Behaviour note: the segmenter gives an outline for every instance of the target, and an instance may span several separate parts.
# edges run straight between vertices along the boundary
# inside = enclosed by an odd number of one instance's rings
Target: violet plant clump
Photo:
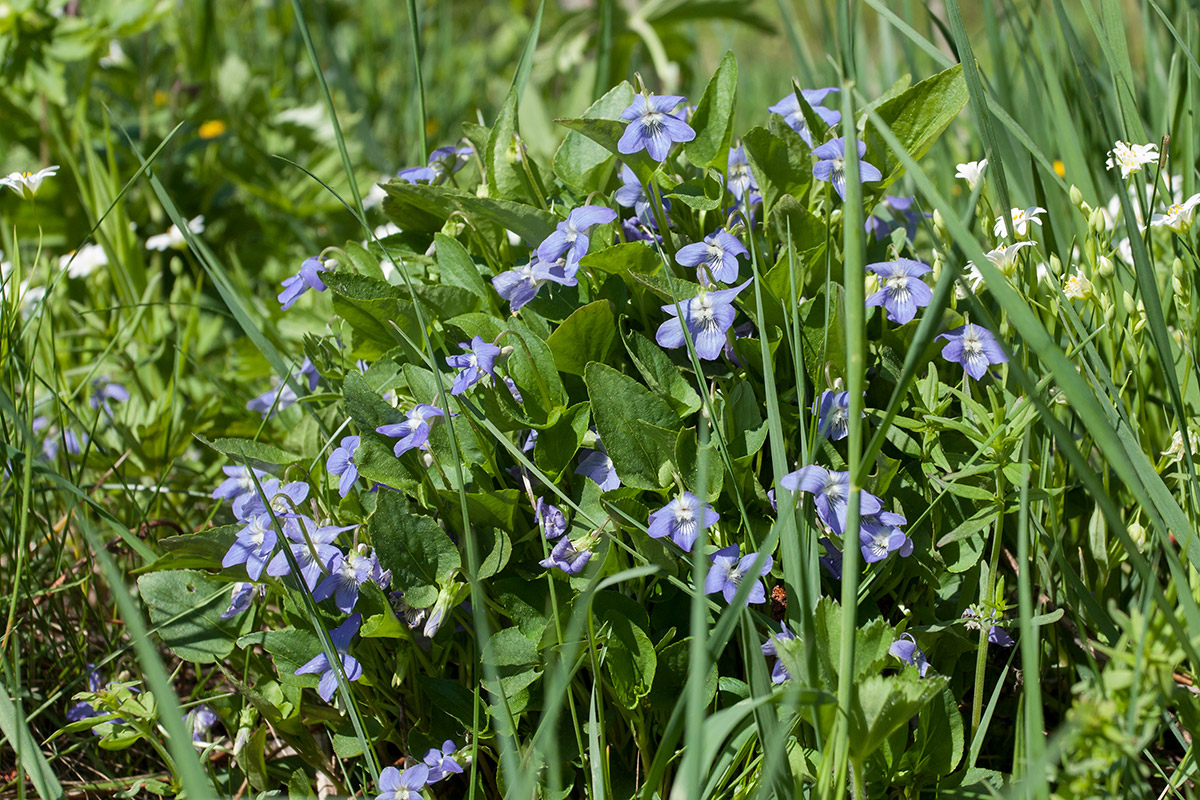
[[[147,792],[199,794],[171,742],[202,750],[201,775],[225,791],[402,798],[603,794],[743,797],[782,778],[797,795],[878,797],[1015,785],[1032,763],[1060,796],[1124,796],[1187,764],[1165,733],[1200,726],[1183,679],[1200,667],[1169,624],[1194,617],[1186,535],[1195,526],[1188,455],[1200,429],[1191,379],[1198,347],[1191,149],[1118,142],[1089,129],[1083,149],[1047,140],[1023,107],[1002,115],[1006,82],[989,83],[990,164],[969,115],[962,67],[901,78],[881,97],[822,61],[803,65],[816,86],[798,90],[789,75],[739,75],[731,53],[706,85],[682,50],[680,22],[712,8],[625,11],[545,43],[557,15],[592,19],[575,8],[550,8],[503,105],[447,131],[442,57],[418,103],[426,118],[328,129],[302,106],[264,117],[312,149],[313,174],[408,153],[361,196],[354,174],[328,183],[353,213],[312,201],[307,183],[289,188],[287,223],[260,237],[256,216],[220,210],[237,192],[184,195],[204,206],[206,241],[102,223],[92,269],[72,271],[54,226],[47,257],[22,244],[5,261],[0,325],[12,364],[54,365],[53,373],[14,372],[0,396],[10,442],[3,473],[19,513],[0,512],[20,560],[77,569],[103,609],[142,608],[166,670],[135,672],[137,648],[99,636],[53,711],[68,734],[156,765]],[[53,171],[6,178],[23,229],[69,188]],[[544,61],[547,47],[606,47],[606,66],[567,94],[561,64]],[[76,635],[52,591],[13,596],[14,637],[28,610],[66,640]],[[209,161],[253,139],[209,122],[194,132]],[[154,329],[154,340],[109,347],[92,330]],[[448,6],[428,20],[426,47],[444,38],[462,11]],[[354,101],[357,71],[332,70],[330,102]],[[120,158],[60,160],[90,184]],[[114,307],[69,317],[88,292],[112,289]],[[1078,105],[1025,76],[1063,121]],[[645,58],[664,94],[649,94],[629,64]],[[1105,661],[1048,646],[1059,640],[1095,643]],[[210,107],[172,89],[161,112]],[[1110,734],[1112,719],[1143,732],[1136,748]],[[46,351],[42,338],[86,336],[86,346]],[[135,564],[128,599],[109,563]],[[628,70],[629,80],[594,99],[584,95]]]

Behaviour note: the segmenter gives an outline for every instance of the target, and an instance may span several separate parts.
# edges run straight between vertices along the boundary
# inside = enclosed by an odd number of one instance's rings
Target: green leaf
[[[415,491],[417,486],[423,482],[423,477],[410,460],[397,458],[394,453],[394,440],[376,433],[373,429],[363,429],[360,434],[360,445],[354,456],[355,464],[362,479],[370,484],[377,483],[401,491]]]
[[[738,71],[736,59],[731,51],[727,51],[701,97],[690,123],[696,133],[695,139],[684,144],[684,152],[691,163],[698,166],[720,166],[725,164],[732,135],[733,113],[737,89]]]
[[[626,272],[653,273],[662,265],[662,259],[653,248],[642,242],[627,242],[614,245],[585,255],[579,262],[582,267],[610,274],[620,274]]]
[[[469,291],[480,299],[485,305],[491,305],[493,294],[490,287],[484,280],[479,270],[462,244],[450,237],[437,233],[434,238],[436,257],[441,280],[446,285],[459,287]]]
[[[380,266],[380,259],[357,242],[349,241],[342,248],[349,258],[357,273],[366,277],[376,280],[383,280],[384,276]]]
[[[427,694],[434,706],[465,726],[470,727],[474,724],[473,710],[475,705],[473,693],[456,681],[438,678],[423,677],[417,686]]]
[[[711,503],[716,501],[722,491],[724,470],[721,466],[719,451],[712,441],[704,448],[707,460],[707,487],[704,491],[699,485],[699,462],[701,449],[698,442],[696,428],[681,429],[677,437],[674,453],[674,461],[687,490]]]
[[[893,732],[905,724],[945,687],[947,680],[945,676],[918,677],[916,670],[906,670],[902,673],[886,676],[873,675],[860,681],[851,713],[850,753],[853,760],[862,761],[874,753]]]
[[[434,604],[440,584],[447,583],[454,572],[461,568],[461,559],[457,548],[434,519],[409,513],[407,501],[394,492],[381,492],[376,511],[369,521],[371,537],[382,566],[392,571],[392,586],[404,592],[406,603],[415,608],[425,608]]]
[[[731,458],[738,459],[757,454],[764,444],[768,434],[768,426],[761,413],[761,406],[754,391],[748,383],[743,382],[735,385],[728,395],[726,409],[728,429],[727,436]]]
[[[517,509],[528,508],[524,494],[520,490],[513,488],[483,492],[470,492],[466,494],[468,513],[473,528],[492,527],[509,530],[514,528]],[[443,489],[438,491],[446,524],[457,534],[468,535],[462,520],[460,499],[457,491]]]
[[[654,705],[671,707],[683,694],[692,668],[690,649],[692,639],[686,638],[672,643],[658,651],[654,682],[648,698]],[[718,683],[718,672],[715,664],[711,664],[703,689],[705,704],[711,703],[716,694]]]
[[[265,630],[255,631],[241,637],[237,643],[239,647],[244,649],[260,647],[272,656],[281,683],[286,686],[316,687],[320,676],[310,674],[296,675],[294,671],[324,651],[314,631],[289,627],[277,630]]]
[[[526,241],[535,246],[552,233],[558,221],[553,215],[529,205],[497,198],[480,198],[472,196],[456,196],[456,202],[469,217],[478,217],[498,224],[522,237]]]
[[[500,573],[508,563],[512,553],[512,545],[510,536],[502,530],[491,527],[476,528],[480,536],[480,551],[486,554],[479,568],[477,576],[479,580],[490,578]]]
[[[220,570],[224,556],[236,538],[236,533],[240,526],[230,525],[204,529],[194,533],[163,538],[158,543],[165,555],[141,570],[146,572],[170,569],[199,569]]]
[[[582,445],[590,418],[590,403],[582,402],[567,409],[555,424],[539,432],[533,453],[534,465],[551,477],[556,476],[569,466]]]
[[[313,791],[305,770],[301,768],[297,768],[292,774],[287,784],[289,796],[295,800],[316,800],[317,796]]]
[[[669,199],[675,200],[697,211],[712,211],[720,207],[723,200],[725,188],[724,184],[719,178],[717,173],[709,172],[702,176],[686,181],[675,186],[671,192],[665,195]]]
[[[248,623],[249,618],[224,620],[219,617],[228,607],[230,584],[212,579],[201,572],[188,570],[144,574],[137,582],[139,595],[147,607],[151,621],[157,626],[157,632],[169,649],[178,657],[191,662],[207,664],[224,659],[233,652],[240,629]]]
[[[808,376],[813,385],[825,385],[826,379],[824,375],[827,363],[832,364],[832,375],[844,377],[846,368],[845,339],[845,315],[844,290],[840,284],[830,283],[815,296],[800,306],[801,340],[804,362]],[[828,317],[826,313],[826,291],[830,294],[828,301]]]
[[[472,290],[456,286],[419,284],[414,286],[416,296],[436,320],[441,321],[467,313],[479,311],[483,302]]]
[[[577,131],[571,130],[567,135],[554,155],[553,164],[555,174],[566,184],[582,194],[598,191],[604,188],[614,165],[615,157],[610,151]],[[583,119],[598,119],[615,120],[633,101],[633,90],[629,82],[622,82],[604,95],[584,112]]]
[[[445,187],[411,183],[396,179],[381,185],[387,194],[381,206],[387,218],[405,231],[432,233],[439,231],[455,208],[455,194]]]
[[[220,438],[209,440],[198,434],[193,434],[197,440],[211,448],[230,457],[238,464],[248,463],[253,469],[270,470],[278,466],[286,466],[301,461],[302,457],[265,443],[239,438]]]
[[[964,746],[964,729],[963,720],[954,696],[947,688],[943,688],[938,698],[932,700],[919,713],[919,719],[914,731],[914,745],[903,755],[913,775],[947,776],[954,772],[962,758]]]
[[[591,361],[605,362],[615,342],[617,331],[611,302],[600,300],[581,307],[564,320],[548,339],[546,343],[552,352],[555,364],[560,372],[582,376],[586,365]]]
[[[513,200],[532,200],[528,176],[522,166],[522,158],[528,158],[520,152],[518,140],[518,98],[516,87],[512,87],[490,132],[485,155],[489,193],[491,197]]]
[[[404,291],[385,282],[350,273],[332,272],[323,277],[333,295],[333,311],[348,322],[356,335],[356,349],[359,355],[376,358],[399,347],[408,360],[420,360],[420,354],[413,350],[398,337],[389,324],[393,322],[415,342],[422,339],[413,304],[403,299]]]
[[[525,635],[517,628],[513,627],[494,632],[483,648],[482,658],[483,663],[498,667],[504,667],[533,665],[539,663],[537,641]]]
[[[343,390],[348,414],[364,432],[373,433],[377,427],[404,421],[405,415],[382,398],[379,393],[371,388],[364,377],[356,372],[350,371],[345,374],[343,382]]]
[[[634,488],[655,489],[660,488],[660,469],[672,459],[677,432],[682,426],[682,422],[666,403],[637,381],[604,364],[592,363],[585,370],[585,379],[597,430],[623,484]]]
[[[618,702],[627,709],[634,709],[638,704],[639,700],[651,691],[657,666],[657,658],[653,645],[644,630],[633,623],[629,617],[621,614],[611,614],[603,617],[603,622],[609,629],[605,642],[606,646],[604,665]]]
[[[690,382],[686,379],[678,366],[654,343],[639,333],[633,332],[623,337],[628,354],[649,388],[670,405],[680,417],[684,417],[696,412],[701,406],[701,400]]]
[[[808,149],[798,135],[784,124],[777,132],[760,127],[753,128],[742,137],[745,154],[764,198],[764,211],[769,214],[781,197],[787,195],[803,196],[812,181],[812,160]]]
[[[555,363],[554,356],[548,344],[536,335],[520,320],[511,317],[507,323],[507,330],[496,342],[502,346],[513,344],[513,351],[505,361],[504,367],[521,392],[523,402],[521,407],[517,408],[508,392],[495,392],[496,397],[514,409],[515,413],[524,415],[530,422],[530,427],[543,427],[552,423],[551,412],[564,409],[568,399]]]
[[[624,164],[630,167],[644,184],[660,165],[650,159],[644,150],[631,154],[621,154],[618,149],[618,143],[628,123],[622,120],[575,118],[555,119],[556,123],[582,135],[595,142],[609,152],[620,158]]]
[[[914,160],[921,158],[966,104],[969,98],[960,63],[946,70],[918,83],[880,106],[876,111]],[[882,181],[871,186],[873,190],[882,190],[896,180],[904,171],[898,160],[887,148],[874,123],[869,121],[863,133],[868,148],[864,160],[878,167],[884,176]]]

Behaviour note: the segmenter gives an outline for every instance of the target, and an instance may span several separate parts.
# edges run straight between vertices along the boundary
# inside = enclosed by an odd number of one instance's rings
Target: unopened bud
[[[1124,291],[1122,297],[1123,304],[1126,314],[1132,315],[1135,313],[1137,306],[1135,301],[1131,294],[1127,291]]]
[[[1175,258],[1172,265],[1172,285],[1175,303],[1182,309],[1186,310],[1190,306],[1192,291],[1192,282],[1190,273],[1179,258]]]
[[[1128,527],[1129,536],[1137,547],[1139,551],[1144,551],[1146,540],[1146,529],[1139,522],[1133,522]]]
[[[422,462],[427,469],[432,467],[434,463],[433,455],[429,451],[424,451],[421,455]]]
[[[945,220],[939,210],[935,208],[933,214],[933,223],[935,231],[943,241],[948,240],[949,238],[945,224]]]
[[[1115,317],[1115,304],[1107,293],[1100,295],[1100,303],[1103,313],[1104,320],[1106,325],[1111,326]]]
[[[1083,197],[1081,192],[1076,185],[1072,184],[1070,187],[1069,192],[1070,199],[1073,205],[1081,208],[1084,203]]]
[[[1094,233],[1103,233],[1106,229],[1106,222],[1104,218],[1103,209],[1095,208],[1089,216],[1088,223],[1090,231]]]
[[[1097,274],[1104,279],[1111,279],[1114,273],[1114,266],[1112,261],[1107,256],[1101,255],[1096,258],[1097,268]]]

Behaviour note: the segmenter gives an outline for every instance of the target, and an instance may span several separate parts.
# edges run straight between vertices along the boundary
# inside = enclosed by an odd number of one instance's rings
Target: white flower
[[[1129,238],[1125,237],[1116,244],[1116,251],[1119,257],[1128,264],[1134,266],[1134,261],[1131,244]]]
[[[18,195],[27,199],[32,199],[38,191],[44,179],[55,175],[60,167],[55,165],[34,173],[24,172],[25,173],[13,172],[4,178],[0,179],[0,184],[7,186]]]
[[[1046,213],[1046,209],[1039,207],[1031,207],[1026,209],[1012,208],[1011,213],[1011,219],[1009,223],[1010,231],[1019,236],[1025,236],[1030,222],[1042,226],[1038,214]],[[996,219],[994,230],[994,236],[1000,236],[1005,235],[1005,218],[1001,216]]]
[[[12,271],[12,265],[4,261],[0,266],[0,300],[7,301],[12,299],[24,317],[29,317],[45,297],[45,288],[40,286],[31,288],[28,279],[22,281],[18,284],[14,278],[10,278]]]
[[[1116,166],[1120,166],[1122,179],[1126,180],[1132,174],[1140,171],[1144,165],[1154,163],[1158,160],[1157,145],[1153,144],[1138,145],[1116,141],[1114,147],[1109,153],[1109,157],[1106,162],[1106,167],[1109,171]]]
[[[1183,202],[1174,204],[1167,208],[1163,214],[1152,214],[1150,225],[1158,227],[1165,227],[1179,234],[1184,234],[1191,228],[1196,205],[1200,202],[1200,192],[1193,195]]]
[[[182,233],[176,225],[172,224],[166,233],[152,236],[146,240],[147,250],[162,251],[169,249],[185,249],[186,241]],[[187,222],[187,226],[192,234],[200,234],[205,230],[204,216],[200,215]]]
[[[984,284],[984,280],[982,275],[977,266],[972,262],[968,262],[963,274],[960,278],[960,282],[956,284],[955,291],[957,299],[964,299],[972,294],[977,294]]]
[[[973,191],[982,177],[988,162],[986,158],[979,161],[975,161],[957,164],[957,170],[955,177],[966,181],[969,189]]]
[[[102,68],[109,69],[123,66],[129,64],[129,59],[118,41],[114,40],[110,40],[107,55],[103,56],[99,59],[99,64]]]
[[[377,227],[373,231],[374,238],[379,239],[383,239],[393,235],[399,235],[402,231],[394,222],[389,222],[385,224]]]
[[[1016,256],[1021,248],[1036,245],[1034,241],[1019,241],[1005,247],[994,249],[985,254],[997,269],[1007,276],[1011,276],[1016,266]]]
[[[96,268],[107,265],[107,255],[102,246],[94,243],[86,245],[78,251],[73,251],[62,256],[59,260],[59,270],[68,270],[68,278],[78,278],[85,277],[93,272]]]
[[[1086,300],[1092,297],[1093,293],[1093,286],[1089,279],[1083,274],[1082,269],[1077,268],[1076,272],[1068,278],[1063,290],[1066,297],[1070,299]]]
[[[1168,463],[1180,461],[1183,456],[1183,440],[1180,432],[1177,429],[1173,434],[1169,448],[1161,454],[1168,459]],[[1194,431],[1189,428],[1188,435],[1190,446],[1190,450],[1194,453],[1200,451],[1200,436]]]
[[[363,199],[363,208],[368,209],[380,206],[386,196],[386,192],[379,183],[374,183],[367,195]]]

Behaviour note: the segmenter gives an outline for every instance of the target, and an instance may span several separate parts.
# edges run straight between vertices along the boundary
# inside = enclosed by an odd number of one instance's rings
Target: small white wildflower
[[[1151,226],[1167,228],[1178,234],[1186,234],[1192,226],[1196,205],[1200,203],[1200,192],[1193,195],[1183,202],[1174,204],[1167,208],[1163,214],[1153,214],[1150,222]]]
[[[1077,268],[1076,272],[1067,279],[1063,290],[1065,296],[1070,299],[1087,300],[1093,296],[1093,285],[1090,281],[1084,274],[1081,269]]]
[[[118,41],[114,39],[109,42],[107,54],[99,59],[99,65],[105,69],[111,69],[124,66],[130,63],[128,57]]]
[[[368,209],[380,206],[387,195],[386,191],[382,187],[379,183],[374,183],[368,193],[363,199],[363,208]]]
[[[1106,169],[1111,170],[1115,167],[1120,167],[1122,180],[1127,180],[1130,175],[1140,171],[1144,165],[1154,163],[1160,158],[1154,143],[1142,145],[1117,141],[1112,149],[1106,162]]]
[[[186,248],[186,241],[182,233],[176,225],[172,224],[166,233],[152,236],[146,240],[146,249],[161,252],[170,249],[180,250]],[[205,229],[204,215],[200,215],[187,222],[187,227],[192,234],[202,233]]]
[[[1177,430],[1173,433],[1170,445],[1162,454],[1167,459],[1168,463],[1172,463],[1180,461],[1183,457],[1184,453],[1183,448],[1183,440],[1180,432]],[[1194,431],[1189,428],[1188,434],[1190,449],[1194,454],[1200,452],[1200,434]]]
[[[1134,265],[1134,261],[1130,239],[1126,237],[1117,242],[1116,247],[1116,252],[1119,257],[1129,265]]]
[[[1017,264],[1017,254],[1021,248],[1036,245],[1033,241],[1028,240],[1016,242],[1007,246],[991,250],[986,255],[995,267],[1007,276],[1011,276]]]
[[[977,294],[984,285],[984,280],[982,274],[973,262],[968,262],[964,271],[955,287],[956,298],[962,300],[973,294]]]
[[[60,257],[59,262],[59,270],[67,270],[69,278],[80,278],[88,276],[98,268],[108,264],[107,255],[102,246],[98,244],[87,244],[78,251],[73,251]]]
[[[1013,208],[1010,213],[1009,230],[1017,236],[1022,237],[1027,234],[1029,224],[1034,223],[1040,226],[1043,225],[1038,215],[1046,213],[1046,209],[1039,207],[1030,207],[1025,209]],[[994,236],[1005,236],[1005,218],[1001,216],[996,219],[994,230]]]
[[[981,160],[962,163],[956,165],[957,170],[955,176],[966,181],[970,190],[973,191],[983,176],[983,173],[988,163],[987,158]]]
[[[41,170],[35,173],[25,172],[14,172],[5,177],[0,179],[0,185],[5,185],[18,195],[26,199],[33,199],[45,178],[54,176],[61,167],[54,165]]]
[[[389,222],[376,227],[373,231],[373,240],[381,240],[391,236],[400,234],[402,231],[395,223]],[[371,242],[365,242],[365,246]]]

